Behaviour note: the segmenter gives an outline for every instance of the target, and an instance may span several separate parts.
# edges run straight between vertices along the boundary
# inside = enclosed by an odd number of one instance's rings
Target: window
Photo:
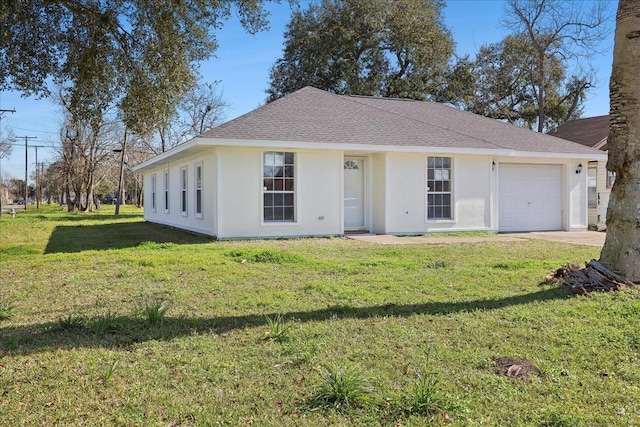
[[[195,166],[195,216],[202,219],[202,166],[203,165],[199,164]]]
[[[167,170],[168,171],[164,171],[163,177],[164,189],[164,209],[165,213],[169,213],[169,171]]]
[[[358,170],[359,168],[359,167],[356,161],[352,160],[346,160],[344,164],[344,169],[347,170]]]
[[[180,170],[180,209],[181,215],[187,215],[187,168],[183,166]]]
[[[263,155],[263,222],[294,222],[294,153],[290,152],[265,152]]]
[[[597,167],[589,167],[587,171],[587,178],[588,200],[588,208],[597,208],[597,197],[598,199],[597,190]]]
[[[607,175],[606,184],[607,188],[609,188],[613,187],[615,180],[616,176],[615,172],[609,171],[607,171]]]
[[[153,212],[156,212],[156,176],[154,173],[151,177],[151,207]]]
[[[428,157],[427,164],[427,220],[452,219],[451,198],[451,157]]]

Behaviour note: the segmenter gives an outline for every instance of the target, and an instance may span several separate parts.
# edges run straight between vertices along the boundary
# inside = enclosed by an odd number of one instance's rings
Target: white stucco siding
[[[596,222],[599,228],[602,228],[606,226],[606,215],[611,191],[611,187],[607,187],[607,179],[606,160],[601,160],[597,162],[598,167],[597,174],[597,190],[598,196],[597,215]]]
[[[426,230],[425,217],[426,210],[425,206],[426,200],[425,190],[426,186],[426,155],[408,155],[388,154],[386,161],[387,180],[386,203],[386,233],[409,233],[422,232]]]
[[[386,233],[386,216],[387,206],[386,202],[387,192],[387,173],[386,169],[387,165],[386,159],[387,153],[377,153],[370,156],[371,168],[370,166],[371,176],[371,225],[370,232],[382,234]]]
[[[216,235],[215,224],[216,220],[215,199],[215,181],[216,171],[215,152],[212,148],[206,153],[184,159],[175,163],[166,163],[151,171],[145,173],[144,184],[144,198],[145,202],[144,217],[146,221],[177,227],[212,236]],[[196,215],[196,209],[195,205],[196,197],[195,175],[196,165],[202,166],[202,215]],[[182,168],[186,168],[187,185],[186,190],[186,213],[181,212],[181,172]],[[165,172],[168,172],[168,209],[165,209],[165,184],[164,180]],[[155,210],[152,205],[152,176],[155,176],[156,203]]]
[[[454,218],[457,228],[471,230],[489,229],[491,225],[490,193],[492,173],[492,159],[485,156],[474,157],[470,156],[456,158],[454,164],[454,195],[455,205]]]
[[[427,155],[391,155],[387,155],[387,207],[386,232],[398,234],[405,233],[420,233],[433,231],[478,230],[490,229],[490,186],[491,158],[484,156],[443,156],[452,158],[451,174],[452,192],[452,219],[431,220],[427,219]]]
[[[586,162],[578,162],[574,161],[566,165],[565,171],[567,179],[567,202],[566,209],[568,209],[568,223],[565,229],[569,231],[579,231],[586,230],[588,226],[588,188]],[[576,171],[579,163],[583,165],[582,172],[578,174]]]
[[[295,222],[263,222],[262,165],[264,151],[283,151],[282,149],[226,148],[218,148],[219,181],[218,185],[219,205],[218,238],[289,237],[319,235],[333,235],[342,233],[342,192],[341,187],[342,153],[338,151],[298,151],[292,150],[295,154]]]

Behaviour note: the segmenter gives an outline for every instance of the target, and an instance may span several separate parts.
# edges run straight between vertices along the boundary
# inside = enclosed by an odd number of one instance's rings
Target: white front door
[[[364,159],[350,158],[345,158],[344,165],[344,226],[345,230],[356,230],[365,228],[364,216],[365,212],[364,205],[364,196],[365,192],[364,179]]]

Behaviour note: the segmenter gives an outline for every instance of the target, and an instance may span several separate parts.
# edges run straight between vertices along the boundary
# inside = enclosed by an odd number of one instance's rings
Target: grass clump
[[[92,321],[89,326],[90,331],[97,335],[115,334],[122,332],[126,329],[124,324],[120,318],[117,315],[110,311],[109,311],[104,314],[96,316]]]
[[[265,318],[268,330],[265,334],[265,339],[277,342],[284,342],[289,340],[290,338],[291,325],[287,323],[283,316],[280,314],[273,316],[266,316]]]
[[[144,307],[143,312],[148,323],[153,326],[159,326],[163,324],[165,319],[168,308],[167,302],[163,300],[152,302],[147,302]]]
[[[437,375],[432,373],[426,374],[418,374],[410,392],[402,396],[397,403],[400,412],[406,415],[410,415],[433,416],[447,412],[447,400],[441,389],[440,381]]]
[[[107,385],[115,373],[118,367],[119,362],[118,360],[114,360],[111,364],[108,365],[107,369],[106,369],[102,379],[104,385]]]
[[[319,389],[312,400],[313,404],[319,406],[332,407],[336,409],[344,409],[362,406],[373,403],[373,394],[374,390],[368,379],[356,365],[345,365],[343,366],[326,366],[321,374],[321,384]]]
[[[57,322],[58,329],[63,330],[77,330],[83,328],[84,324],[84,318],[79,315],[69,314],[66,316],[60,317]]]
[[[11,319],[14,315],[12,303],[10,301],[6,300],[1,300],[0,303],[0,321],[5,320]]]

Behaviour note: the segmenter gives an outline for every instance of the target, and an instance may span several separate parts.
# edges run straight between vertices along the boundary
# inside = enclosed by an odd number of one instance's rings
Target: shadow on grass
[[[160,225],[144,222],[123,222],[121,223],[111,223],[103,224],[56,226],[52,232],[44,252],[45,254],[82,252],[88,250],[100,250],[129,248],[138,246],[144,242],[184,244],[210,243],[212,239],[202,235],[197,235]]]
[[[547,288],[533,293],[496,299],[446,303],[442,302],[402,305],[388,304],[364,307],[336,306],[318,310],[283,313],[266,313],[208,318],[165,317],[161,325],[150,325],[143,317],[107,315],[110,319],[108,329],[104,327],[104,317],[89,319],[79,327],[68,330],[62,329],[60,323],[50,323],[4,328],[0,329],[0,358],[7,353],[16,354],[27,354],[57,349],[126,347],[133,344],[153,340],[163,340],[168,341],[179,337],[196,334],[222,334],[235,330],[266,326],[268,317],[279,315],[291,322],[301,322],[324,321],[335,319],[362,319],[387,316],[400,317],[410,317],[416,315],[447,315],[455,313],[492,310],[506,307],[566,298],[568,294],[563,288]]]

